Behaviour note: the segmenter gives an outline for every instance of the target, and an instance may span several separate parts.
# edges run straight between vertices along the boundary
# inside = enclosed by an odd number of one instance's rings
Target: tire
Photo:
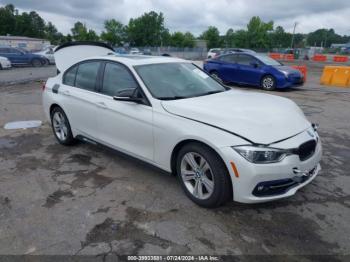
[[[221,159],[214,150],[200,143],[189,143],[180,149],[176,162],[176,171],[182,187],[188,197],[199,206],[210,208],[218,207],[225,203],[232,195],[232,191],[231,180],[225,165]],[[198,169],[194,171],[193,165]]]
[[[34,67],[41,67],[43,65],[41,61],[38,59],[34,59],[31,61],[31,65]]]
[[[222,79],[220,78],[218,72],[216,71],[211,71],[210,74],[212,77],[213,78],[217,81],[221,83],[223,83]]]
[[[264,90],[268,91],[272,91],[276,89],[276,82],[275,78],[271,75],[267,75],[263,77],[261,81],[261,86]]]
[[[74,138],[72,133],[70,124],[66,115],[63,110],[59,107],[57,106],[52,110],[51,115],[51,124],[54,135],[59,143],[66,146],[71,145],[73,145],[76,141]]]

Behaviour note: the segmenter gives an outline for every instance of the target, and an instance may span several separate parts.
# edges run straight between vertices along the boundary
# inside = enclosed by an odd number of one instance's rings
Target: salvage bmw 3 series
[[[60,144],[69,145],[80,139],[90,142],[102,144],[152,164],[162,169],[177,175],[184,191],[189,198],[200,206],[209,207],[216,207],[230,200],[246,203],[254,203],[275,200],[294,195],[299,189],[312,181],[320,171],[321,142],[315,126],[308,121],[301,110],[295,103],[288,99],[266,94],[235,90],[223,86],[189,61],[168,57],[132,56],[116,56],[111,48],[103,44],[89,44],[76,42],[59,46],[54,53],[59,75],[48,79],[43,89],[43,103],[45,112],[52,125],[53,133]]]

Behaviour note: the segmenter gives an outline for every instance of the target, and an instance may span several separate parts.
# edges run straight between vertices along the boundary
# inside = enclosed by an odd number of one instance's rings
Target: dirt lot
[[[11,121],[36,119],[45,121],[41,106],[41,96],[40,83],[34,82],[0,88],[0,254],[52,254],[106,255],[110,258],[117,254],[229,254],[300,255],[304,257],[288,257],[294,261],[319,261],[320,257],[311,257],[307,255],[350,255],[350,195],[350,89],[320,87],[317,83],[320,71],[316,68],[309,74],[309,81],[304,87],[286,92],[277,92],[273,94],[290,98],[300,105],[310,120],[320,124],[320,133],[324,148],[321,173],[313,182],[289,199],[271,203],[255,205],[245,205],[230,203],[223,207],[214,210],[200,208],[187,199],[175,177],[136,160],[106,148],[81,143],[73,147],[65,147],[57,144],[46,121],[41,128],[11,131],[1,128],[5,123]],[[323,257],[324,261],[346,261],[346,257]]]

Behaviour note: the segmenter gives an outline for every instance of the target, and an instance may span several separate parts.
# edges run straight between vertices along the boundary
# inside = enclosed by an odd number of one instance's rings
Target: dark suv
[[[21,49],[9,47],[0,47],[0,55],[9,59],[12,65],[31,65],[35,67],[43,66],[47,63],[47,59],[44,56],[33,54]]]

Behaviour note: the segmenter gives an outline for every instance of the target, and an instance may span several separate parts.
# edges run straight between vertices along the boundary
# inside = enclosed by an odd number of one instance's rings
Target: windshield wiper
[[[187,98],[189,97],[181,96],[173,96],[171,97],[158,97],[159,100],[174,100]]]
[[[217,90],[213,91],[209,91],[205,93],[199,95],[199,96],[212,95],[210,94],[220,93],[225,91],[227,90]]]

